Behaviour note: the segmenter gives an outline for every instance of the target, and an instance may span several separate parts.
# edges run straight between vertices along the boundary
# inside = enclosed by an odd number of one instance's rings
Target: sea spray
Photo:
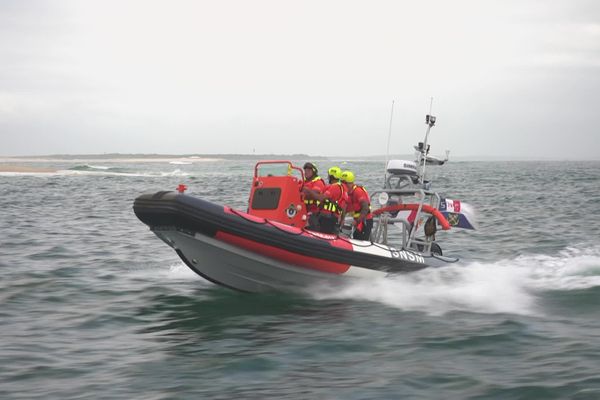
[[[433,315],[441,315],[453,311],[462,311],[486,313],[499,313],[530,314],[534,313],[534,300],[523,285],[522,273],[513,269],[483,264],[472,264],[464,266],[456,265],[437,269],[431,268],[409,274],[392,276],[371,280],[355,281],[341,288],[311,293],[317,299],[345,299],[373,301],[406,311],[418,311]]]
[[[581,248],[573,247],[569,247],[559,252],[556,256],[548,255],[534,255],[518,257],[515,261],[515,265],[528,270],[529,287],[539,290],[573,290],[586,289],[600,286],[600,247]]]
[[[544,291],[580,289],[600,286],[600,248],[581,250],[569,247],[555,256],[539,255],[520,256],[512,260],[502,260],[486,263],[480,262],[437,268],[430,268],[409,274],[390,276],[373,280],[360,280],[354,281],[340,288],[313,288],[311,295],[318,299],[340,299],[373,301],[406,311],[418,311],[433,315],[442,315],[448,312],[457,311],[484,313],[505,313],[523,315],[536,315],[545,313],[537,301],[537,295]]]

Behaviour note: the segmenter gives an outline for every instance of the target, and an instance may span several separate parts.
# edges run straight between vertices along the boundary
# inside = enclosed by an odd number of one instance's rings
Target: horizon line
[[[185,153],[178,154],[168,153],[126,153],[112,152],[110,153],[59,153],[39,155],[0,155],[0,159],[3,158],[26,161],[27,160],[60,159],[60,157],[65,157],[69,159],[102,158],[108,157],[125,158],[139,157],[144,158],[221,158],[225,159],[232,158],[266,159],[282,158],[299,159],[333,159],[337,160],[344,159],[350,160],[383,161],[393,159],[413,159],[415,154],[397,154],[387,155],[379,154],[358,156],[352,155],[345,156],[339,155],[312,155],[301,153],[294,153],[290,154],[280,153]],[[600,161],[600,157],[594,158],[580,158],[549,156],[514,156],[498,155],[462,156],[456,155],[449,158],[448,162],[455,161]]]

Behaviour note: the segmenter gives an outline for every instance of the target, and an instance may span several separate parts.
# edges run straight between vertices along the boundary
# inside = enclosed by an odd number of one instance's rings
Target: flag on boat
[[[469,204],[456,200],[442,198],[440,202],[439,209],[452,227],[467,229],[477,229],[476,217],[474,208]]]

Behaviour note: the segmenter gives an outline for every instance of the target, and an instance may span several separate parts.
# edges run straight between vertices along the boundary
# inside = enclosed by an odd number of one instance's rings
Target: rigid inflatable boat
[[[394,159],[387,164],[385,189],[372,193],[372,205],[377,197],[381,207],[373,210],[374,226],[370,241],[353,240],[348,227],[343,228],[341,234],[326,234],[306,229],[307,214],[302,193],[304,179],[303,170],[287,160],[267,160],[255,164],[247,211],[241,211],[185,194],[185,186],[181,184],[177,191],[163,191],[136,197],[133,208],[138,218],[149,227],[153,233],[174,249],[186,265],[199,275],[216,284],[245,292],[282,291],[297,291],[318,284],[336,284],[354,278],[384,277],[390,274],[405,273],[456,262],[456,258],[445,257],[435,239],[437,227],[449,231],[448,212],[458,224],[466,219],[456,209],[456,201],[449,202],[428,189],[417,171],[416,163]],[[387,243],[395,237],[398,245]]]

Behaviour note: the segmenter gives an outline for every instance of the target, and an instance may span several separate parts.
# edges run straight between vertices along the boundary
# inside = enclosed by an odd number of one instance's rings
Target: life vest
[[[344,197],[346,193],[346,188],[341,182],[337,182],[329,186],[337,185],[339,188],[339,193],[336,199],[327,198],[321,203],[320,208],[325,211],[334,214],[340,215],[344,210],[346,206]]]
[[[366,196],[366,199],[369,205],[369,212],[366,216],[366,219],[371,219],[372,217],[371,210],[370,197],[367,191],[364,186],[353,184],[352,189],[348,192],[349,198],[349,207],[348,211],[353,213],[353,218],[358,219],[360,216],[361,206],[359,201],[355,201],[355,197],[354,193],[356,193],[356,189],[362,190]]]
[[[319,176],[315,176],[312,180],[304,182],[304,185],[307,189],[316,190],[321,193],[325,187],[325,182]],[[320,204],[319,200],[309,199],[304,199],[308,212],[317,211]]]

